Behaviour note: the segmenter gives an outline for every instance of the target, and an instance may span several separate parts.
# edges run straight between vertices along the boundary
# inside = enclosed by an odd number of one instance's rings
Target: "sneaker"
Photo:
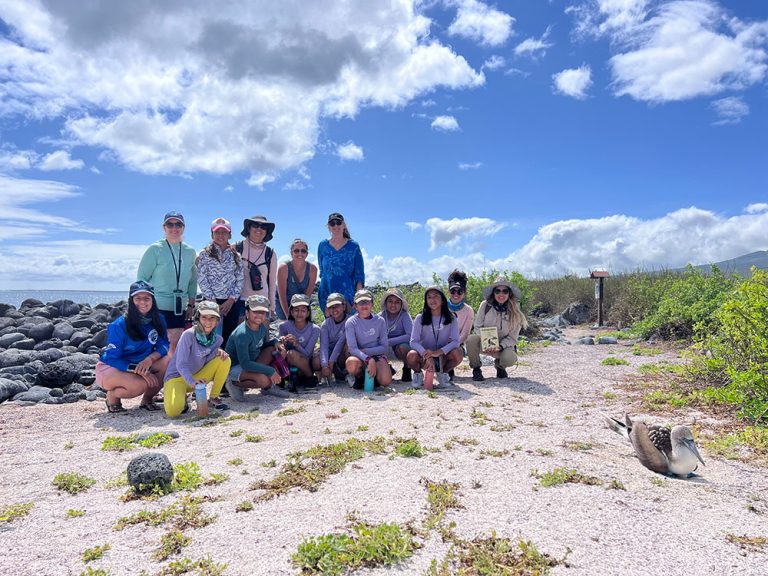
[[[351,374],[348,373],[345,378],[346,382],[350,388],[354,388],[355,382],[355,376]]]
[[[319,385],[323,387],[327,387],[330,386],[329,378],[323,377],[320,380]]]
[[[505,368],[498,366],[496,366],[496,377],[497,379],[501,379],[508,378],[508,375]]]
[[[406,365],[405,365],[402,370],[401,382],[407,383],[408,382],[412,382],[412,372],[410,367]]]
[[[448,373],[441,372],[436,374],[436,382],[438,386],[444,387],[449,385],[450,383],[450,377]]]
[[[290,398],[291,394],[287,391],[277,386],[273,385],[267,388],[263,388],[261,393],[271,395],[282,398]]]
[[[210,398],[208,403],[210,408],[220,411],[224,411],[229,410],[229,406],[226,403],[222,402],[220,398]]]
[[[479,367],[477,367],[472,369],[472,377],[473,381],[484,381],[485,379],[482,373],[482,369]]]
[[[423,379],[424,377],[423,372],[419,371],[417,372],[413,372],[412,379],[412,387],[415,388],[419,388],[423,386]]]
[[[230,397],[234,400],[238,402],[246,402],[244,389],[239,386],[233,381],[227,380],[224,387],[228,390]]]

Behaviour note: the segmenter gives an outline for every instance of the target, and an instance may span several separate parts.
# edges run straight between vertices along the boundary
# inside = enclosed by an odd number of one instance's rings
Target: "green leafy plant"
[[[74,495],[86,491],[96,483],[95,479],[80,474],[75,472],[68,472],[66,473],[60,473],[55,476],[53,480],[53,485],[61,491],[64,491]]]
[[[81,517],[85,515],[85,510],[81,509],[71,509],[71,508],[66,510],[66,514],[68,518],[74,518]]]
[[[207,557],[196,560],[191,560],[187,558],[182,558],[171,562],[159,572],[155,576],[179,576],[184,574],[193,573],[199,576],[221,576],[224,574],[228,564],[224,563],[220,564],[213,561],[209,555]]]
[[[628,365],[629,363],[627,360],[619,358],[613,357],[609,357],[604,359],[601,363],[601,365],[610,366]]]
[[[245,437],[245,441],[248,442],[252,443],[256,443],[260,442],[264,440],[264,437],[261,435],[257,435],[247,434]]]
[[[80,576],[109,576],[110,573],[106,570],[101,568],[93,568],[88,566],[85,570],[80,573]]]
[[[146,448],[156,448],[162,445],[167,444],[173,441],[173,437],[169,434],[161,432],[157,432],[150,435],[137,442],[139,445]]]
[[[179,530],[183,530],[187,528],[198,528],[206,526],[215,521],[216,516],[205,513],[202,509],[203,498],[188,496],[184,495],[175,502],[158,511],[143,510],[125,517],[120,518],[114,528],[119,531],[127,526],[143,524],[149,526],[156,526],[169,523]]]
[[[105,552],[111,549],[111,546],[108,544],[104,544],[104,545],[92,547],[85,550],[82,554],[82,560],[86,563],[99,559],[103,556]]]
[[[130,436],[109,436],[103,440],[101,449],[104,451],[115,451],[120,452],[132,450],[136,448],[135,440],[138,435],[132,435]]]
[[[28,502],[30,503],[17,504],[0,507],[0,523],[6,522],[9,523],[19,518],[26,517],[34,507],[34,502]]]
[[[183,548],[189,545],[191,538],[187,537],[179,529],[173,529],[162,536],[160,546],[153,554],[153,558],[158,561],[163,561],[174,555],[180,554]]]
[[[396,446],[395,453],[403,457],[422,457],[424,454],[424,449],[416,438],[401,439]]]
[[[598,478],[584,475],[573,469],[568,469],[562,467],[540,474],[535,470],[533,474],[540,482],[541,486],[546,487],[551,487],[569,483],[580,483],[590,485],[601,485],[603,481]]]
[[[239,502],[235,509],[237,513],[238,512],[248,512],[253,510],[254,506],[253,502],[249,500]]]
[[[278,417],[283,417],[298,414],[306,411],[306,407],[303,405],[296,407],[289,407],[279,411],[277,414]],[[342,407],[342,413],[344,410]]]
[[[445,481],[439,482],[433,482],[423,477],[421,482],[427,489],[427,516],[424,522],[424,529],[430,530],[439,525],[443,520],[448,509],[459,509],[463,507],[458,499],[457,492],[459,485]]]

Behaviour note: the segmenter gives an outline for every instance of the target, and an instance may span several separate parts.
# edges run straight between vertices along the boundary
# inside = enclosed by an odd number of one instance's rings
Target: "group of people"
[[[159,411],[161,398],[167,415],[174,418],[189,408],[190,392],[199,384],[210,384],[209,407],[222,411],[228,408],[220,399],[223,393],[244,402],[247,389],[287,398],[301,386],[314,389],[321,380],[344,380],[352,387],[362,389],[366,374],[378,385],[389,386],[395,373],[389,359],[403,361],[401,381],[423,386],[426,372],[435,385],[445,385],[454,377],[454,369],[467,354],[474,381],[483,381],[480,353],[495,357],[496,378],[507,377],[506,368],[517,363],[516,343],[519,333],[528,325],[520,307],[520,289],[501,278],[486,289],[477,313],[465,302],[467,275],[456,269],[448,278],[448,296],[439,285],[426,288],[422,310],[412,319],[404,295],[395,287],[383,293],[379,315],[374,313],[373,293],[366,289],[363,260],[359,245],[352,240],[343,215],[335,212],[328,217],[329,238],[320,243],[317,254],[319,267],[307,261],[308,243],[298,237],[290,245],[291,260],[278,265],[276,252],[269,244],[276,225],[262,215],[244,219],[241,241],[231,244],[231,224],[219,217],[211,223],[211,243],[198,254],[182,240],[186,222],[180,212],[168,212],[163,219],[164,238],[149,247],[140,262],[137,281],[130,286],[127,312],[108,327],[108,343],[96,367],[97,382],[105,391],[108,412],[125,412],[120,400],[141,396],[140,408]],[[325,317],[320,327],[313,322],[311,300],[319,274],[319,305]],[[495,328],[496,340],[481,340],[481,328]],[[270,334],[270,318],[281,319],[277,337]]]

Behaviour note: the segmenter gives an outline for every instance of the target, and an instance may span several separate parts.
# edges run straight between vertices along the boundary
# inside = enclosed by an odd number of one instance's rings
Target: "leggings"
[[[190,389],[186,381],[181,375],[170,379],[164,383],[164,406],[167,417],[178,417],[182,412],[186,402],[186,394]],[[195,380],[214,381],[210,394],[210,398],[217,398],[224,384],[230,368],[231,362],[230,358],[223,359],[217,356],[197,372],[193,374]]]

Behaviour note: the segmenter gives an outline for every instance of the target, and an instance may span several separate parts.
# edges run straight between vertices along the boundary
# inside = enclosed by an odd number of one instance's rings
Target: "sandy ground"
[[[350,512],[369,522],[394,521],[420,523],[426,515],[426,492],[419,479],[458,482],[462,509],[449,511],[445,522],[456,522],[455,532],[462,539],[497,535],[534,541],[539,550],[560,559],[569,548],[568,565],[555,567],[552,574],[583,575],[606,574],[712,574],[765,575],[768,559],[764,553],[746,551],[726,540],[727,535],[768,537],[768,481],[764,470],[738,462],[719,460],[702,450],[707,466],[692,480],[667,479],[642,468],[623,439],[603,426],[600,411],[620,416],[625,410],[636,410],[618,385],[642,363],[676,360],[673,353],[651,358],[633,356],[626,346],[584,346],[557,344],[527,353],[510,379],[474,383],[464,369],[453,386],[430,398],[424,391],[407,396],[406,385],[397,383],[395,394],[370,395],[339,386],[285,401],[255,394],[251,404],[230,403],[234,415],[259,407],[259,417],[207,426],[133,409],[126,415],[107,414],[102,403],[26,407],[0,406],[0,507],[34,501],[30,515],[0,526],[0,573],[18,575],[78,575],[86,569],[81,554],[87,548],[108,543],[112,548],[88,566],[107,569],[112,576],[158,572],[167,565],[151,558],[167,528],[135,526],[116,532],[113,527],[119,518],[143,509],[156,510],[179,498],[175,493],[154,502],[120,500],[127,488],[106,488],[104,483],[119,476],[133,457],[147,450],[143,448],[121,453],[100,450],[107,435],[176,430],[181,438],[157,449],[176,463],[195,460],[205,474],[226,472],[230,478],[220,485],[200,488],[195,494],[219,497],[202,505],[218,519],[207,527],[184,531],[193,541],[181,554],[193,560],[208,555],[216,562],[228,562],[227,575],[296,574],[290,558],[304,537],[344,530]],[[290,452],[349,439],[414,435],[430,451],[420,459],[368,454],[322,484],[316,492],[296,490],[266,502],[256,502],[252,512],[235,513],[236,504],[260,495],[248,487],[254,480],[274,477]],[[365,574],[423,574],[433,559],[441,561],[449,547],[434,531],[408,561],[398,566],[360,571]],[[603,486],[570,484],[543,488],[531,471],[547,472],[561,466],[602,479]],[[99,481],[89,491],[76,495],[58,492],[51,481],[58,472],[78,471]],[[610,351],[629,361],[629,366],[600,366]],[[306,411],[279,417],[278,410],[301,405]],[[485,413],[488,421],[483,425],[469,415],[475,410]],[[83,517],[67,518],[66,509],[85,509]],[[245,434],[263,435],[261,443],[245,442]],[[713,422],[699,413],[698,425],[704,430]],[[607,488],[612,479],[621,482],[626,490]],[[239,467],[227,463],[234,457],[244,460]],[[674,417],[689,421],[694,412]],[[275,469],[261,465],[275,459]],[[579,450],[570,442],[591,446]],[[605,400],[606,390],[617,397]]]

